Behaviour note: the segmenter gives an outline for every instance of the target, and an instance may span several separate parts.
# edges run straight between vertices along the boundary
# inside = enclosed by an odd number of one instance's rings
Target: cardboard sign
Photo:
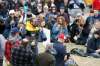
[[[47,38],[47,40],[43,42],[44,47],[46,47],[46,45],[50,43],[50,30],[46,28],[43,28],[43,31]]]

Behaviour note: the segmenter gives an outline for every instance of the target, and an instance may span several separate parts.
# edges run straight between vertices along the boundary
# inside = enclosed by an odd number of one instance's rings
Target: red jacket
[[[20,42],[18,41],[17,40],[15,44],[10,43],[12,42],[8,40],[6,43],[5,48],[5,56],[8,61],[10,61],[11,57],[11,49],[14,47],[16,47],[20,45]]]

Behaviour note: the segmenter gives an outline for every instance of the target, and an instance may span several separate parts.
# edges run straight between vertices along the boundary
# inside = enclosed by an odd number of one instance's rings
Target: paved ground
[[[100,66],[100,57],[99,59],[91,57],[81,57],[76,55],[72,55],[72,59],[73,57],[74,59],[79,66]],[[76,48],[80,48],[86,50],[86,48],[84,46],[72,44],[67,44],[68,49]]]
[[[72,55],[72,59],[73,57],[74,59],[79,66],[100,66],[100,59],[95,58],[91,57],[81,57],[76,55]],[[86,48],[84,46],[72,44],[73,43],[66,44],[67,46],[68,51],[69,51],[74,48],[80,48],[85,50]],[[41,43],[39,46],[39,50],[40,52],[44,52],[44,47]]]

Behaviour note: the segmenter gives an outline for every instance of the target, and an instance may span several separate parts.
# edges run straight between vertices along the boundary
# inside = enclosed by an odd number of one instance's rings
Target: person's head
[[[80,19],[76,19],[75,22],[75,24],[80,25]]]
[[[68,4],[69,0],[64,0],[64,4]]]
[[[58,54],[57,53],[55,49],[53,48],[53,44],[51,43],[49,44],[47,44],[46,47],[46,52],[48,52],[54,55]]]
[[[44,16],[40,14],[37,18],[38,18],[39,26],[43,27],[44,25],[45,27],[45,23]]]
[[[51,12],[54,13],[56,12],[56,6],[51,6]]]
[[[49,8],[47,4],[45,4],[43,9],[44,13],[46,13],[47,14],[49,10]]]
[[[24,38],[22,41],[22,45],[25,46],[27,46],[29,42],[29,39],[28,38]]]
[[[27,20],[29,20],[29,22],[32,18],[32,13],[28,13],[27,16]]]
[[[95,22],[94,26],[98,31],[100,28],[100,21],[99,20],[95,20],[97,21]]]
[[[64,14],[65,10],[64,6],[60,6],[60,13],[63,14]]]
[[[15,10],[10,10],[9,13],[10,17],[14,18],[15,14]]]
[[[20,28],[24,28],[25,26],[25,24],[23,23],[19,23],[17,27]]]
[[[51,0],[52,3],[54,3],[54,0]]]
[[[21,15],[24,14],[24,8],[22,7],[19,8]]]
[[[45,21],[41,22],[41,27],[44,27],[45,25]]]
[[[78,13],[77,12],[76,19],[81,19],[82,17],[82,13]]]
[[[57,23],[63,26],[67,25],[65,21],[65,18],[62,16],[58,16],[57,19]]]
[[[10,34],[8,38],[9,42],[10,40],[12,44],[16,42],[16,41],[21,39],[18,37],[19,35],[19,31],[17,27],[13,28],[12,27]]]
[[[94,10],[94,13],[95,17],[99,15],[99,11],[98,10]]]
[[[7,5],[6,6],[6,2],[1,0],[0,3],[0,9],[5,9]]]
[[[64,43],[65,39],[65,35],[62,33],[58,35],[58,42]]]
[[[42,7],[42,3],[38,3],[37,5],[37,9],[39,13],[41,13],[43,9]]]
[[[98,30],[94,32],[94,38],[96,39],[100,38],[100,30]]]
[[[16,10],[15,14],[15,18],[16,16],[19,20],[21,16],[21,14],[20,10]]]
[[[13,28],[11,30],[11,35],[14,36],[18,35],[19,33],[19,31],[17,27]]]
[[[90,10],[90,16],[94,16],[94,10]]]

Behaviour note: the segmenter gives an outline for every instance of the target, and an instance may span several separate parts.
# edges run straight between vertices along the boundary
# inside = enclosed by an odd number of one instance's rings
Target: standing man
[[[60,34],[58,37],[58,41],[53,45],[55,46],[53,46],[57,53],[55,56],[56,60],[56,66],[64,66],[64,59],[67,54],[66,49],[64,43],[65,39],[64,41],[64,34]]]
[[[26,38],[22,40],[22,45],[18,47],[14,47],[12,50],[11,55],[11,62],[12,66],[34,66],[34,61],[35,55],[32,51],[30,46],[29,45],[29,40]]]

